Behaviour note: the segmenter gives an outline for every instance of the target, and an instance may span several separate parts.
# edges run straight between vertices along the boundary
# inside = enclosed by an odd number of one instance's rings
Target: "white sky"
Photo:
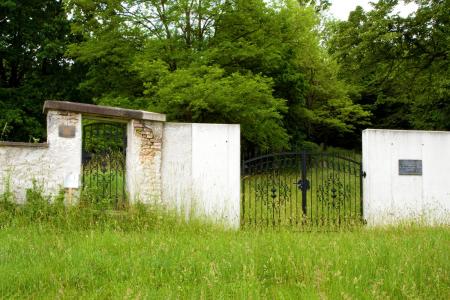
[[[341,20],[347,20],[349,13],[355,9],[358,5],[362,7],[366,11],[370,10],[371,8],[370,2],[377,2],[377,0],[332,0],[332,5],[329,11],[329,15]],[[416,10],[417,6],[415,3],[404,4],[401,0],[395,12],[397,12],[404,17]]]

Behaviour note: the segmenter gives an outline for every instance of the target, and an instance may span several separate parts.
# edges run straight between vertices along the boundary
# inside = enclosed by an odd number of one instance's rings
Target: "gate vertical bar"
[[[307,155],[305,151],[302,151],[301,171],[301,175],[303,184],[302,193],[302,211],[304,222],[306,217],[307,211],[307,185],[305,184],[307,179],[307,167],[306,163]]]
[[[241,202],[242,206],[242,211],[241,220],[242,224],[240,225],[245,225],[245,173],[244,159],[242,155],[241,160],[241,174],[243,174],[244,176],[242,176],[241,181],[241,190],[242,198]]]
[[[363,170],[362,163],[361,161],[360,168],[359,176],[360,180],[360,214],[360,221],[363,221]]]

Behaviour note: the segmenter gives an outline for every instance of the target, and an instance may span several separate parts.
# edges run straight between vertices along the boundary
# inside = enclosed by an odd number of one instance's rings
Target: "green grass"
[[[10,226],[0,230],[0,298],[149,298],[172,299],[182,298],[193,299],[229,298],[252,299],[264,298],[281,299],[342,299],[382,299],[393,298],[450,299],[450,230],[446,228],[428,228],[412,227],[330,233],[304,233],[266,230],[228,231],[215,227],[198,225],[164,226],[151,229],[121,230],[114,229],[64,230],[41,224],[23,226]]]
[[[262,227],[233,231],[196,219],[188,223],[174,214],[140,204],[127,206],[115,211],[85,195],[79,206],[65,207],[59,195],[51,203],[38,187],[28,190],[25,206],[14,205],[10,193],[0,194],[0,298],[86,298],[207,299],[404,299],[450,299],[450,227],[427,228],[414,225],[377,229],[356,226],[351,230],[331,232],[300,232]]]

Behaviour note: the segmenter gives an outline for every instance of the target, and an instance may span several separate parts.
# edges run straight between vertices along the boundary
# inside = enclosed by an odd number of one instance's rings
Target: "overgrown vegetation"
[[[448,299],[450,295],[450,231],[448,227],[425,228],[414,225],[374,229],[356,227],[351,230],[315,234],[281,230],[261,229],[230,230],[194,219],[188,223],[172,214],[137,204],[114,212],[94,197],[86,198],[77,206],[64,206],[62,193],[53,199],[43,195],[37,184],[27,192],[26,202],[22,205],[14,204],[11,192],[5,192],[0,198],[0,296],[7,298],[175,298],[345,298],[353,299],[400,298]]]
[[[116,202],[108,198],[102,197],[103,191],[92,189],[84,189],[77,199],[73,199],[73,205],[68,205],[64,190],[54,197],[46,195],[42,188],[37,182],[33,182],[32,188],[27,189],[24,203],[18,204],[8,185],[0,196],[0,227],[4,228],[12,226],[22,226],[35,225],[64,230],[111,229],[123,231],[132,230],[145,230],[156,227],[173,226],[181,227],[186,223],[174,213],[138,203],[131,205],[122,202],[118,207]]]

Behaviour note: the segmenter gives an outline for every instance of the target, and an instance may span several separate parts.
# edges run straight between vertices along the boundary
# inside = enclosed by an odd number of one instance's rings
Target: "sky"
[[[329,11],[329,14],[337,19],[343,20],[347,20],[349,13],[355,9],[358,5],[363,7],[365,11],[372,9],[371,8],[370,2],[377,2],[377,0],[331,0],[332,5]],[[398,6],[396,12],[399,12],[400,16],[406,16],[411,13],[414,12],[417,6],[413,2],[406,5],[401,1],[401,2]]]

